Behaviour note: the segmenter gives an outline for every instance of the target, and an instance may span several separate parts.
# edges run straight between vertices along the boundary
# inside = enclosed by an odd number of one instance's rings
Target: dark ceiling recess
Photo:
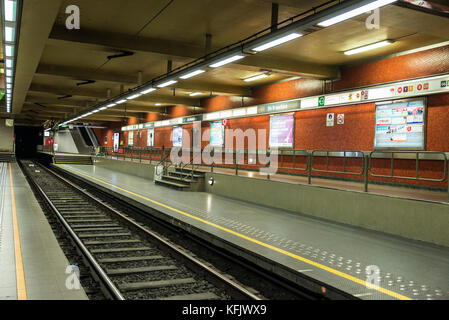
[[[78,86],[90,84],[97,82],[94,80],[85,80],[87,81],[80,82],[76,84]]]
[[[66,95],[62,96],[57,98],[59,100],[60,100],[72,97],[72,95]]]
[[[111,55],[107,57],[108,60],[115,59],[115,58],[119,58],[123,57],[130,56],[134,55],[134,52],[128,51],[122,51],[122,53],[114,55]]]

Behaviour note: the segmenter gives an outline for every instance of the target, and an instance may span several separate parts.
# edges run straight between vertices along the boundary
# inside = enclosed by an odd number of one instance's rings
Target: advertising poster
[[[174,127],[173,128],[173,132],[172,137],[173,143],[173,147],[182,147],[183,127],[181,126],[176,126]]]
[[[269,145],[269,147],[286,147],[291,148],[293,147],[294,125],[294,114],[287,114],[285,115],[281,115],[271,116],[270,119]]]
[[[194,122],[193,123],[193,130],[192,128],[193,134],[193,148],[196,149],[201,149],[201,121],[196,121]]]
[[[133,146],[134,137],[134,133],[133,131],[129,131],[128,136],[128,146]]]
[[[376,105],[375,146],[376,149],[386,149],[390,148],[399,149],[410,149],[423,150],[425,146],[425,99],[418,99],[420,100],[401,101],[385,104],[380,104]]]
[[[155,132],[154,128],[148,128],[147,131],[147,146],[152,147],[154,146],[154,132]]]
[[[222,121],[211,122],[210,135],[210,146],[216,147],[220,147],[224,146],[224,127],[222,123]]]
[[[116,153],[118,152],[120,136],[120,133],[117,133],[117,132],[113,134],[113,152]]]

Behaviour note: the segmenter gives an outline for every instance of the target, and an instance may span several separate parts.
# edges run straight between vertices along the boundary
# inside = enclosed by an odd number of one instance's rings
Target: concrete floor
[[[36,200],[32,191],[17,163],[0,163],[0,205],[1,209],[0,214],[0,300],[15,300],[19,298],[33,300],[86,300],[87,297],[83,289],[68,289],[65,284],[69,275],[65,271],[70,264],[61,249],[45,216]],[[14,192],[17,221],[17,229],[20,239],[19,243],[14,241],[14,227],[13,220],[14,214],[12,198]],[[20,273],[17,269],[17,265],[23,265],[24,277],[21,281]],[[22,282],[25,287],[25,294],[18,295],[18,289]],[[10,169],[14,188],[11,188],[10,178]],[[19,247],[22,254],[17,254]]]

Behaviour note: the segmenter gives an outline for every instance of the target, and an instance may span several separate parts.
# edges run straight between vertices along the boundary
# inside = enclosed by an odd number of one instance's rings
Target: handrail
[[[445,181],[447,177],[448,172],[447,165],[448,161],[446,153],[442,152],[428,151],[384,151],[377,150],[370,152],[369,157],[368,171],[371,176],[376,177],[399,179],[413,180],[418,181],[441,182]],[[426,160],[424,159],[420,159],[421,154],[427,154],[441,155],[444,163],[443,175],[440,179],[427,178],[423,178],[419,177],[419,160]],[[415,155],[415,177],[407,176],[398,176],[394,175],[394,164],[395,154],[411,154]],[[372,163],[373,155],[381,153],[384,154],[390,154],[390,175],[374,174],[372,168]]]
[[[318,172],[331,173],[351,175],[360,175],[364,173],[364,163],[360,172],[354,172],[346,171],[346,158],[364,158],[364,152],[357,150],[314,150],[310,153],[311,161],[311,170]],[[343,171],[337,170],[329,170],[329,157],[335,157],[332,155],[328,155],[331,153],[343,153]],[[326,153],[326,170],[321,169],[317,169],[313,167],[313,163],[314,157],[318,153]],[[356,154],[356,156],[351,156],[346,154]]]

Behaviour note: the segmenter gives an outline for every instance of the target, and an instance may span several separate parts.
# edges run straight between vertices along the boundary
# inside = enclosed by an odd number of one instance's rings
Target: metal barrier
[[[363,180],[363,191],[368,192],[369,177],[434,182],[444,182],[448,176],[448,160],[445,152],[408,151],[373,151],[369,153],[358,150],[305,150],[296,149],[292,150],[278,150],[278,174],[300,174],[307,175],[308,184],[312,183],[312,172],[338,174],[352,176],[361,176]],[[230,149],[208,147],[200,150],[179,149],[179,152],[188,152],[189,158],[177,162],[176,166],[192,172],[201,167],[210,167],[210,171],[214,172],[215,167],[235,169],[235,175],[239,175],[239,170],[258,168],[265,168],[270,166],[270,162],[264,163],[260,161],[260,155],[270,156],[270,151],[266,150]],[[172,148],[157,148],[153,147],[139,148],[122,147],[123,154],[114,153],[111,147],[102,147],[101,152],[104,157],[114,157],[139,161],[148,160],[151,165],[155,161],[163,163],[164,167],[172,166],[170,156]],[[420,161],[427,158],[443,161],[444,168],[441,178],[428,178],[420,177]],[[400,176],[394,174],[395,159],[415,159],[415,176]],[[390,175],[373,173],[373,159],[380,159],[390,159]],[[361,159],[360,171],[348,171],[348,159]],[[343,162],[341,170],[330,169],[330,158],[341,158]],[[317,168],[315,160],[319,157],[325,157],[325,168]],[[297,167],[298,157],[306,157],[305,166]],[[203,158],[203,153],[209,153],[211,161],[207,164]],[[267,179],[270,179],[270,174],[267,174]],[[448,186],[448,200],[449,198],[449,184]],[[215,154],[217,150],[221,154]]]

